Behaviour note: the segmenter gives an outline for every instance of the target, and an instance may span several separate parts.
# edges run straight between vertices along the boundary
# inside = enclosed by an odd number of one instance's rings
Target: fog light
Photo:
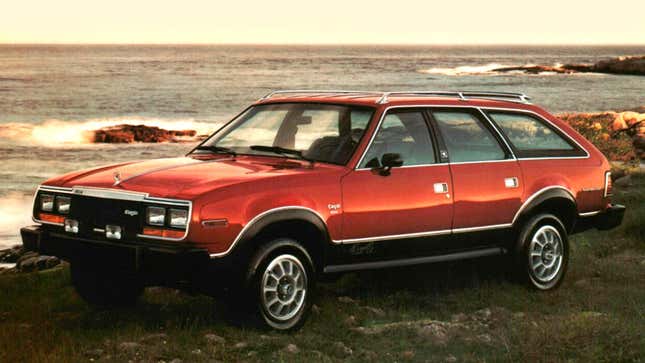
[[[105,231],[106,237],[106,238],[111,239],[121,239],[122,235],[122,230],[120,226],[112,225],[106,225]]]
[[[64,224],[64,228],[65,232],[74,233],[78,233],[79,229],[79,223],[77,220],[69,219],[65,219]]]

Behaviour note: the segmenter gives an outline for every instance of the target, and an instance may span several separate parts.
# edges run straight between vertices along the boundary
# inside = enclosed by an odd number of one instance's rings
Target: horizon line
[[[125,46],[503,46],[576,46],[580,47],[587,46],[612,46],[645,47],[645,43],[254,43],[248,42],[230,43],[226,42],[216,43],[206,43],[200,42],[190,43],[179,42],[181,43],[171,42],[167,43],[161,42],[135,42],[131,43],[123,42],[90,42],[86,43],[82,42],[0,42],[0,46],[14,45],[17,46],[118,46],[116,45]]]

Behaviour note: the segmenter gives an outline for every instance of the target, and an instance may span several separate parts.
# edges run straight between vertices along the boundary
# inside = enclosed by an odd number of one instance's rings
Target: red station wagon
[[[222,297],[239,307],[249,307],[262,322],[275,329],[286,330],[301,326],[309,312],[316,281],[323,277],[349,271],[374,269],[505,254],[519,277],[538,290],[552,290],[562,282],[569,258],[568,235],[591,228],[609,229],[621,224],[625,207],[611,204],[610,165],[602,153],[569,126],[530,102],[524,94],[489,92],[434,92],[282,91],[267,94],[183,157],[124,163],[70,173],[46,181],[37,189],[33,211],[35,225],[21,229],[24,247],[70,261],[72,281],[79,294],[90,303],[104,305],[134,303],[144,286],[159,285],[182,288]]]

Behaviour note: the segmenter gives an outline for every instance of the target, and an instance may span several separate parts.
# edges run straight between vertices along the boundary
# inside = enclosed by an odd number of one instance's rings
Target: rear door
[[[442,144],[442,156],[448,156],[453,186],[454,209],[452,228],[454,233],[472,232],[508,228],[516,212],[520,208],[523,185],[521,172],[518,162],[495,128],[477,108],[431,108],[429,110],[433,123],[440,133]]]

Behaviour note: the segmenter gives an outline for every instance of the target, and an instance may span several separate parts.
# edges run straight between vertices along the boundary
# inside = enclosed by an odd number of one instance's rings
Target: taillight
[[[610,173],[609,171],[605,173],[604,190],[604,197],[608,197],[612,195],[612,189],[611,171]]]

